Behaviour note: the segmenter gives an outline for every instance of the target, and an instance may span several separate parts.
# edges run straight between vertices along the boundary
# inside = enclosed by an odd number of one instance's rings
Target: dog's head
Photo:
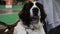
[[[32,2],[34,3],[28,2],[30,3],[26,3],[23,8],[21,12],[20,10],[19,17],[23,22],[23,24],[28,25],[28,27],[31,23],[35,24],[39,22],[40,20],[40,22],[44,22],[45,20],[46,15],[43,8],[43,5],[37,2]]]

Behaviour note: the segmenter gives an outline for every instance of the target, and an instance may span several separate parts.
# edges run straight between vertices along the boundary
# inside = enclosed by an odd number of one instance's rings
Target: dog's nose
[[[38,16],[38,8],[33,8],[33,16]]]

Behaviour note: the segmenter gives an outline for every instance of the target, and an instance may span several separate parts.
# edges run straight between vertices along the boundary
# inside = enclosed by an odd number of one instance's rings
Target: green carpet
[[[11,24],[15,23],[18,19],[18,13],[14,14],[12,14],[0,15],[0,21],[5,22],[7,24]]]

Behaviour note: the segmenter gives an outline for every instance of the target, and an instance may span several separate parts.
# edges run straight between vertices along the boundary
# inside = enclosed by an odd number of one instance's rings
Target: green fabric
[[[18,18],[18,13],[13,13],[15,14],[5,14],[7,15],[2,14],[4,15],[0,14],[0,21],[5,22],[7,24],[11,24],[16,22]],[[21,10],[23,6],[24,5],[13,5],[13,7],[11,8],[7,8],[3,5],[0,5],[0,10],[4,10],[2,11],[7,10]]]
[[[12,14],[0,15],[0,21],[5,22],[7,24],[11,24],[15,23],[18,19],[18,13],[14,14]]]

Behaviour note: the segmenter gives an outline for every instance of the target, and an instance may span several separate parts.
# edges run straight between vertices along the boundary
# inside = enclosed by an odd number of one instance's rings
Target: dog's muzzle
[[[32,20],[35,24],[36,21],[37,23],[39,19],[38,12],[38,8],[33,8],[32,11],[33,13]]]

